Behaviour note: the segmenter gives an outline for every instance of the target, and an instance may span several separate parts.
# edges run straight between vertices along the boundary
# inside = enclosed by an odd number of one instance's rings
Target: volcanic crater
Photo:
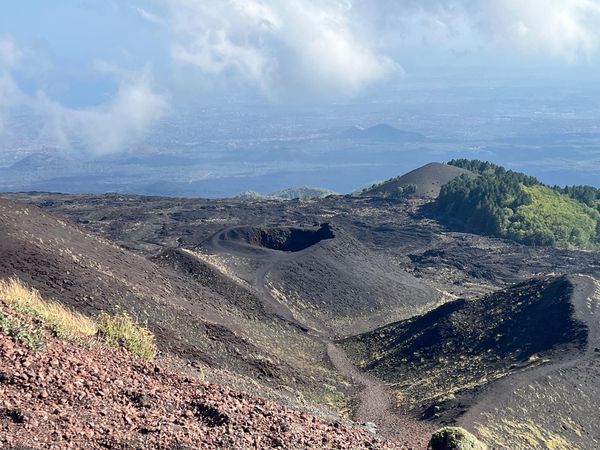
[[[208,381],[225,382],[257,395],[328,416],[342,414],[362,423],[372,421],[395,448],[425,448],[433,428],[450,423],[466,427],[492,448],[528,449],[533,448],[597,448],[600,430],[596,416],[600,382],[600,329],[597,321],[600,305],[600,252],[524,246],[514,242],[452,230],[427,213],[428,204],[445,182],[458,174],[446,165],[429,165],[416,171],[417,178],[394,180],[416,185],[415,196],[338,196],[300,201],[179,199],[114,194],[86,195],[35,193],[2,194],[21,203],[0,200],[1,276],[16,276],[42,294],[91,316],[116,304],[144,322],[155,333],[163,361],[190,369],[199,367]],[[189,416],[201,420],[207,430],[219,431],[226,415],[235,426],[237,414],[218,405],[223,417],[194,403]],[[199,398],[199,405],[218,406],[208,398]]]
[[[252,226],[232,228],[226,231],[220,235],[220,240],[236,241],[272,250],[288,252],[298,252],[306,249],[324,240],[331,239],[335,237],[333,230],[329,224],[326,223],[319,226],[311,227],[266,227]]]

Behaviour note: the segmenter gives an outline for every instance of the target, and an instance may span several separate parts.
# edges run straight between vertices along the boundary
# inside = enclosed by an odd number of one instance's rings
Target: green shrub
[[[126,312],[119,313],[115,315],[110,315],[103,311],[98,317],[98,325],[99,333],[107,344],[114,346],[122,346],[133,353],[147,360],[151,360],[155,356],[157,349],[154,335],[151,331],[135,322],[133,318]]]
[[[487,446],[479,441],[477,438],[467,431],[459,427],[444,427],[433,434],[428,446],[428,450],[487,450]]]
[[[31,327],[30,325],[16,317],[9,317],[0,311],[0,330],[8,336],[24,343],[28,348],[37,349],[43,347],[43,337],[40,329]]]

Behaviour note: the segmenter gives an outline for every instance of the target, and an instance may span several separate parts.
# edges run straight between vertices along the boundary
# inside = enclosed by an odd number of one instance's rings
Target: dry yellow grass
[[[125,312],[113,315],[102,312],[98,318],[98,327],[105,342],[113,346],[122,346],[131,352],[147,360],[152,360],[156,353],[157,349],[154,335],[151,331],[135,322],[131,316]]]
[[[51,328],[59,337],[69,339],[78,339],[93,336],[97,333],[97,326],[94,320],[70,309],[58,303],[44,300],[36,289],[30,288],[25,285],[19,280],[15,278],[10,278],[7,280],[0,280],[0,300],[13,309],[23,312],[31,316],[38,318]]]
[[[151,360],[155,356],[157,349],[154,336],[151,331],[135,322],[133,318],[124,311],[113,316],[103,312],[98,317],[97,321],[82,314],[72,310],[56,302],[44,300],[38,291],[25,285],[18,278],[10,278],[6,280],[0,280],[0,301],[9,307],[39,320],[52,330],[58,337],[71,340],[80,340],[97,336],[105,343],[112,346],[122,346],[133,353],[147,360]]]

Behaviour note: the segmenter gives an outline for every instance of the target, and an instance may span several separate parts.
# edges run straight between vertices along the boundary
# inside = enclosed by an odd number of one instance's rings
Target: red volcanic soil
[[[43,350],[32,350],[0,332],[0,449],[125,449],[276,448],[394,449],[403,447],[382,441],[366,431],[338,422],[331,422],[258,398],[254,398],[229,387],[213,384],[175,372],[153,363],[147,363],[125,351],[97,345],[91,347],[68,343],[49,336]],[[3,309],[5,315],[13,314]]]

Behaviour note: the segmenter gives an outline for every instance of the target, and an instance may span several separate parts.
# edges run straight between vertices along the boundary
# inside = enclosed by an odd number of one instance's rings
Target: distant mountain
[[[271,194],[264,195],[254,191],[243,191],[235,197],[242,200],[290,200],[302,198],[321,198],[326,197],[329,195],[337,195],[337,193],[331,190],[324,188],[308,186],[300,186],[296,187],[292,187],[270,193]]]
[[[387,124],[377,124],[377,125],[366,128],[355,126],[344,130],[340,135],[346,138],[371,140],[376,141],[418,142],[428,141],[428,137],[416,132],[404,131]]]
[[[337,193],[331,190],[324,188],[308,186],[299,186],[297,187],[292,187],[278,191],[273,192],[268,196],[283,199],[312,198],[321,198],[325,197],[329,195],[337,195]]]
[[[240,193],[234,197],[241,200],[247,200],[251,201],[258,200],[263,200],[268,199],[268,197],[259,193],[255,191],[244,191]]]
[[[439,195],[441,188],[449,182],[464,174],[476,176],[468,170],[454,166],[440,163],[430,163],[403,175],[372,186],[363,190],[359,195],[364,196],[389,197],[396,197],[409,194],[420,197],[431,198],[435,198]]]

